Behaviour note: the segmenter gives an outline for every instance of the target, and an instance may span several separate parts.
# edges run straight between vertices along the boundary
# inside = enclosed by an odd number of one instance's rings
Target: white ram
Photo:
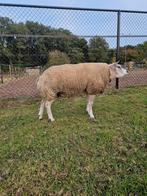
[[[94,118],[92,107],[94,101],[95,95],[103,93],[105,89],[107,84],[113,79],[117,77],[119,78],[122,77],[127,74],[127,72],[120,64],[116,63],[111,64],[103,63],[81,63],[79,64],[66,64],[57,66],[53,66],[44,71],[40,77],[37,83],[37,88],[39,91],[42,98],[42,99],[39,111],[39,119],[42,119],[43,115],[44,107],[46,107],[49,120],[54,121],[53,114],[52,116],[51,106],[54,100],[59,97],[67,97],[78,96],[82,94],[86,94],[88,97],[88,101],[86,110],[88,113],[91,119],[95,119]]]

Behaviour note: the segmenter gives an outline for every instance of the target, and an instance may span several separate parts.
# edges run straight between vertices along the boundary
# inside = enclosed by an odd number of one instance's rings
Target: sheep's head
[[[120,78],[126,75],[127,74],[127,70],[124,68],[119,64],[118,63],[117,61],[116,63],[110,64],[109,63],[110,75],[111,80],[112,79],[116,78]]]

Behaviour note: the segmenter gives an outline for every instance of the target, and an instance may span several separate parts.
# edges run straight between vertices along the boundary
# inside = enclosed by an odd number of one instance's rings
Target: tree
[[[139,61],[142,62],[146,62],[147,60],[147,41],[142,44],[138,44],[136,47],[136,49],[138,53],[138,58],[137,59],[139,63]]]
[[[116,62],[116,49],[109,49],[108,52],[108,63],[112,63]]]
[[[105,62],[103,61],[107,62],[108,60],[108,51],[109,47],[107,42],[102,38],[97,36],[95,37],[91,39],[90,38],[89,45],[88,53],[89,57],[89,61],[94,62]]]
[[[84,55],[81,49],[77,48],[74,48],[70,49],[70,50],[68,54],[70,58],[71,62],[71,63],[76,64],[77,63],[84,62]]]
[[[6,17],[0,17],[1,32],[4,34],[11,34],[11,37],[2,37],[0,41],[0,51],[1,57],[0,62],[7,64],[14,64],[19,66],[23,66],[44,65],[48,62],[48,53],[54,50],[58,50],[65,53],[71,57],[71,61],[77,63],[75,62],[80,62],[84,60],[86,54],[85,50],[87,46],[86,40],[80,39],[76,36],[75,36],[68,30],[60,28],[58,29],[53,28],[37,23],[39,22],[28,21],[25,23],[15,23],[10,19]],[[47,35],[47,37],[43,37],[39,35]],[[26,35],[32,35],[28,37]]]
[[[122,62],[125,62],[132,61],[136,62],[138,57],[138,50],[137,52],[136,47],[130,46],[123,46],[125,47],[121,48],[121,57],[120,57]]]
[[[4,36],[0,38],[0,62],[6,64],[12,64],[12,62],[14,58],[14,56],[12,48],[12,38],[9,38]],[[0,17],[0,33],[3,34],[7,34],[10,30],[12,25],[14,24],[12,20],[7,17]]]
[[[52,65],[58,65],[64,64],[68,63],[66,64],[70,63],[70,60],[66,53],[61,52],[57,50],[50,52],[49,55],[49,60],[47,64],[47,68],[48,67]]]

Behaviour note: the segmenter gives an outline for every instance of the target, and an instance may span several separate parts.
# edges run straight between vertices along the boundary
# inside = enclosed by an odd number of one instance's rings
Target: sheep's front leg
[[[51,120],[51,122],[56,120],[53,118],[53,117],[51,109],[51,106],[53,102],[53,100],[51,101],[46,101],[45,105],[46,107],[49,120]]]
[[[95,96],[96,95],[89,95],[88,97],[88,101],[87,105],[86,110],[88,113],[91,119],[95,119],[93,112],[93,109],[92,108]]]
[[[44,101],[42,99],[40,106],[39,112],[38,114],[40,121],[43,117],[43,114],[45,105]]]

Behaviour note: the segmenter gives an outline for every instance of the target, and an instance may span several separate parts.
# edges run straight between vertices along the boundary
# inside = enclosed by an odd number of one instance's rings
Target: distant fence
[[[120,63],[128,65],[129,74],[124,78],[112,82],[112,87],[120,88],[124,87],[140,85],[147,85],[147,12],[137,11],[113,10],[64,7],[39,6],[31,5],[26,5],[2,4],[1,2],[0,7],[0,98],[23,97],[37,96],[36,85],[36,79],[40,71],[53,64],[62,64],[65,62],[77,63],[82,62],[104,62],[111,63],[120,59]],[[55,51],[57,56],[50,54]],[[41,67],[38,69],[35,67]]]

